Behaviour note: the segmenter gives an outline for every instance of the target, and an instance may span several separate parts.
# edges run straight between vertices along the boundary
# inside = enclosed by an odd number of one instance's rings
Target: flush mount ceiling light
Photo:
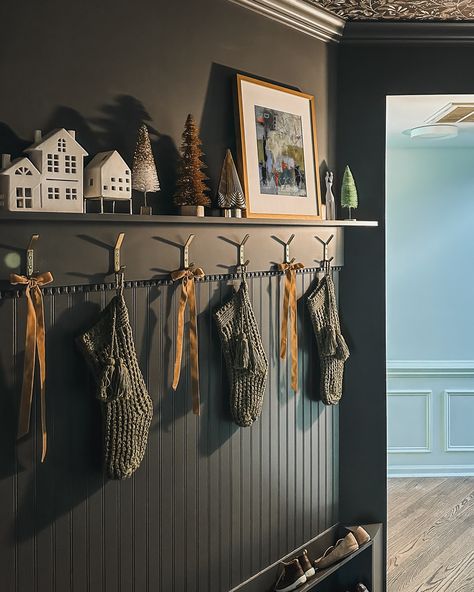
[[[420,126],[406,130],[403,133],[413,139],[430,140],[439,140],[457,137],[458,133],[458,128],[456,125],[434,124],[426,125]]]

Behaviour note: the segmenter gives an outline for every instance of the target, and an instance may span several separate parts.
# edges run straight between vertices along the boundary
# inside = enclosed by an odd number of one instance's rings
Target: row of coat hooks
[[[121,262],[121,250],[125,237],[125,233],[119,233],[113,248],[113,270],[115,274],[117,285],[123,286],[125,267]],[[323,257],[319,262],[320,270],[327,274],[331,273],[332,269],[331,264],[334,257],[328,258],[329,246],[334,237],[332,233],[326,241],[317,236],[314,237],[323,245]],[[31,238],[26,253],[26,276],[30,279],[34,274],[34,252],[35,244],[41,236],[35,233]],[[245,272],[251,260],[245,258],[245,246],[251,235],[247,233],[241,242],[237,244],[238,250],[237,268],[241,271]],[[195,234],[190,234],[187,240],[181,247],[181,265],[183,269],[189,269],[193,267],[195,263],[190,263],[189,252],[190,246],[195,237]],[[282,243],[284,248],[284,257],[283,262],[287,264],[291,264],[295,261],[294,257],[290,258],[290,246],[296,235],[292,234],[286,242]]]

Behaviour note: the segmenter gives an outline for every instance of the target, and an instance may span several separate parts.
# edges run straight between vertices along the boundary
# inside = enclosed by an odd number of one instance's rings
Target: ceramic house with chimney
[[[121,202],[127,202],[127,211],[131,213],[132,202],[131,201],[131,171],[127,164],[116,150],[98,153],[85,168],[84,175],[84,189],[85,211],[87,211],[87,202],[91,200],[100,200],[102,214],[104,210],[104,201],[111,201],[114,213],[116,201]]]
[[[83,161],[87,153],[81,145],[75,140],[75,131],[62,128],[51,132],[42,138],[41,131],[35,131],[35,143],[26,150],[32,162],[41,174],[41,209],[46,211],[63,212],[83,212]]]
[[[11,162],[9,155],[2,155],[2,169],[0,172],[0,207],[10,211],[42,211],[41,196],[41,173],[27,157],[21,157]]]

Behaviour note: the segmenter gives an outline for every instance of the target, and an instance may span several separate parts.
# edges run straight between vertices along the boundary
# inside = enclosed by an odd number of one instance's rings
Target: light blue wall
[[[387,291],[388,319],[387,356],[389,360],[448,359],[474,359],[474,149],[433,149],[390,149],[387,158]]]
[[[387,356],[389,361],[388,384],[388,420],[389,474],[474,474],[473,410],[474,406],[474,148],[441,148],[388,149],[387,156]]]

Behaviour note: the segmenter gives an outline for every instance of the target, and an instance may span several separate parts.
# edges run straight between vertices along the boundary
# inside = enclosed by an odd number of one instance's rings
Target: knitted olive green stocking
[[[109,477],[113,479],[124,479],[130,477],[139,466],[145,454],[149,430],[153,413],[153,405],[145,385],[138,363],[127,309],[122,294],[117,294],[102,312],[98,322],[78,339],[79,344],[96,377],[98,385],[98,397],[102,404],[103,418],[105,464]]]
[[[320,388],[322,401],[327,405],[337,404],[342,395],[344,364],[349,356],[349,350],[341,333],[333,279],[330,274],[326,274],[319,282],[316,288],[308,298],[307,302],[309,309],[313,327],[316,336],[321,366],[321,375]]]
[[[215,317],[221,340],[228,374],[231,385],[231,413],[236,424],[242,427],[248,427],[260,416],[262,408],[268,368],[268,363],[255,317],[249,298],[247,282],[243,279],[239,288],[233,295],[230,300],[215,312]]]

